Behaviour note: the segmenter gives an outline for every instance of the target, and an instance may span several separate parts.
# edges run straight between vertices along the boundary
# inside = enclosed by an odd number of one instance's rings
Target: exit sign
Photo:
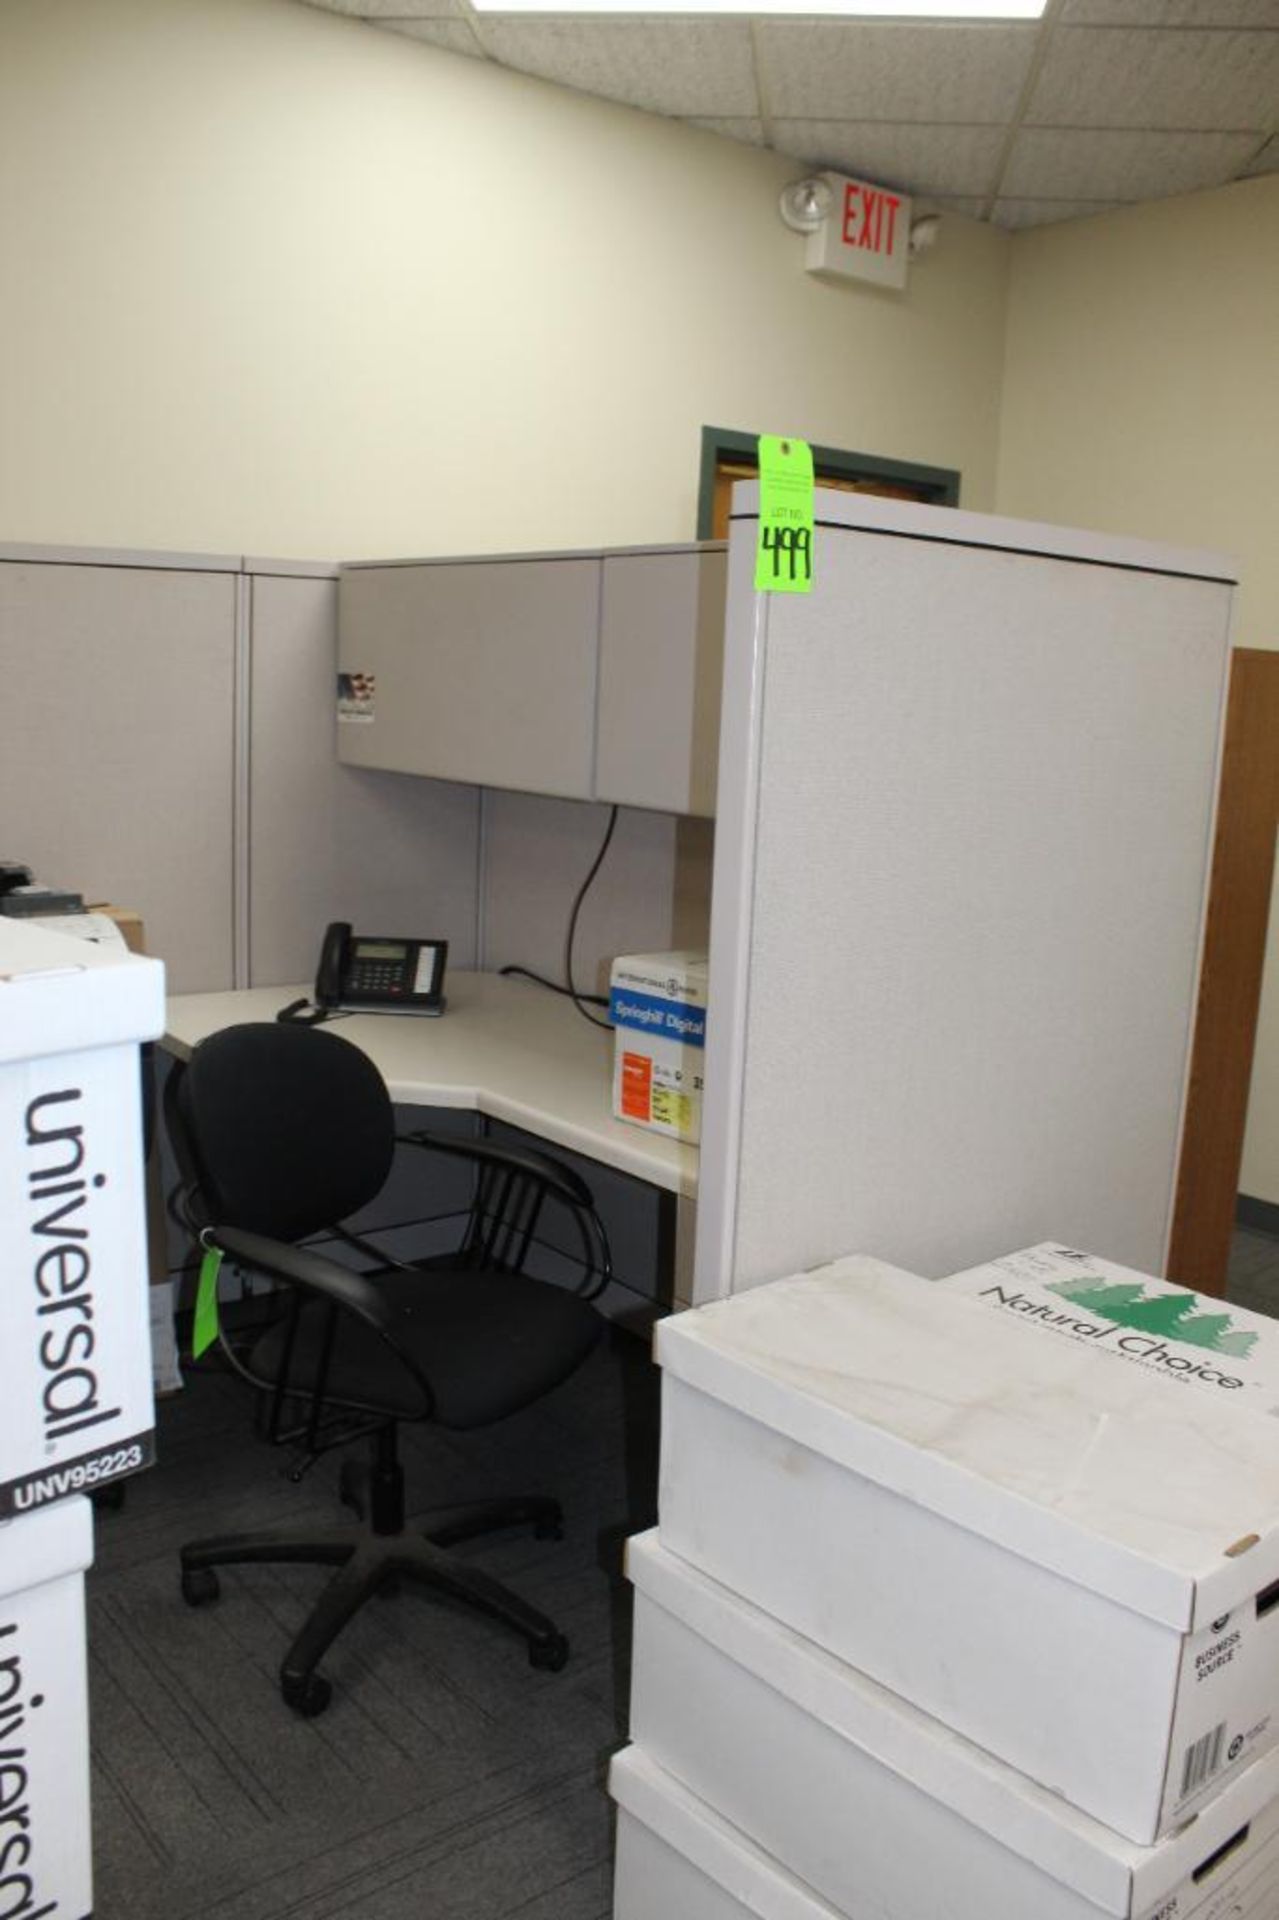
[[[911,212],[911,198],[888,188],[830,172],[820,176],[831,190],[831,207],[821,227],[808,236],[805,264],[809,271],[825,277],[858,279],[897,289],[906,286]]]

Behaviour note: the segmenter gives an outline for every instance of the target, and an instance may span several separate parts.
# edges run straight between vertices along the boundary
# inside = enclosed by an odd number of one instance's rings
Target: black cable
[[[565,966],[566,984],[561,986],[524,968],[512,966],[499,970],[504,974],[521,974],[554,991],[567,995],[584,1019],[606,1031],[613,1031],[613,1023],[598,1019],[587,1010],[589,1005],[607,1006],[609,1000],[605,996],[579,994],[573,979],[573,951],[577,922],[583,902],[607,853],[616,826],[619,809],[618,804],[613,804],[604,836],[594,860],[574,900],[569,919],[565,947]]]
[[[616,826],[619,808],[615,802],[611,808],[607,827],[598,852],[573,904],[566,937],[565,956],[565,973],[568,991],[580,1014],[593,1024],[607,1031],[613,1031],[613,1023],[598,1019],[588,1011],[583,997],[578,994],[573,981],[573,948],[577,922],[581,907],[608,850]]]
[[[566,997],[570,997],[570,989],[524,966],[511,964],[498,970],[502,976],[512,976],[525,978],[555,993]],[[577,997],[591,1005],[606,1006],[610,1003],[607,995],[584,994]]]

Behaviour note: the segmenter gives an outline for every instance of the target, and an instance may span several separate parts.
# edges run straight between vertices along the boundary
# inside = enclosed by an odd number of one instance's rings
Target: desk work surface
[[[565,997],[522,980],[490,973],[453,971],[446,978],[447,1009],[441,1017],[339,1014],[323,1027],[357,1045],[376,1065],[398,1104],[471,1110],[535,1134],[547,1142],[593,1159],[679,1196],[696,1193],[698,1150],[611,1117],[612,1035],[591,1025]],[[283,1006],[310,993],[310,986],[286,985],[169,998],[164,1046],[182,1058],[206,1035],[233,1024],[273,1020]]]

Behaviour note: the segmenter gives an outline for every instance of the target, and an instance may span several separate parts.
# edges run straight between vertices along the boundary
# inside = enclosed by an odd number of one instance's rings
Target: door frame
[[[866,491],[889,490],[931,505],[958,506],[962,476],[958,470],[935,467],[847,450],[812,445],[815,479],[831,480],[854,486],[859,482],[866,483]],[[709,426],[702,426],[696,539],[714,539],[715,482],[718,473],[725,464],[755,468],[757,464],[758,434]]]
[[[1279,650],[1235,649],[1232,656],[1200,979],[1166,1277],[1214,1296],[1224,1295],[1235,1218],[1266,952],[1279,816]]]

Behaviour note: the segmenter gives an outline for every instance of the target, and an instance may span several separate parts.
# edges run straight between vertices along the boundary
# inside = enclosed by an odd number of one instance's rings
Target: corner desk
[[[611,1105],[612,1037],[583,1018],[567,998],[516,977],[456,970],[446,976],[446,1011],[438,1017],[391,1014],[342,1014],[324,1025],[360,1048],[379,1069],[393,1100],[400,1104],[470,1111],[527,1131],[549,1143],[633,1177],[657,1189],[672,1217],[665,1238],[670,1246],[674,1301],[683,1306],[690,1300],[698,1149],[613,1118]],[[229,1025],[273,1020],[284,1005],[310,993],[310,985],[286,985],[171,997],[167,1003],[165,1049],[184,1058],[202,1038]]]

